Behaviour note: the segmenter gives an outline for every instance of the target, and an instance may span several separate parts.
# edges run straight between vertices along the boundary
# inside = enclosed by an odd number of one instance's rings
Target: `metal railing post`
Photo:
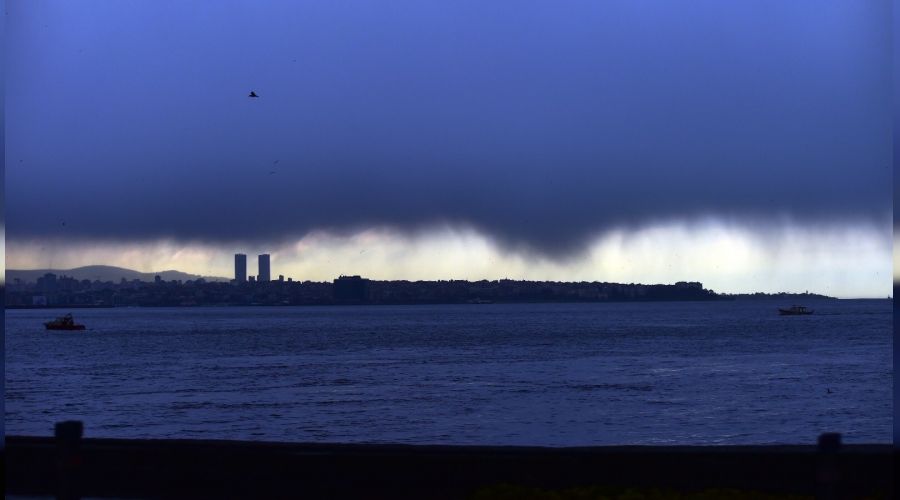
[[[841,498],[839,489],[841,477],[839,468],[838,457],[841,446],[841,433],[824,433],[819,436],[818,441],[817,471],[816,482],[816,498],[822,500],[831,500]]]
[[[81,441],[83,433],[83,425],[81,421],[65,421],[55,424],[55,433],[57,456],[57,498],[63,500],[76,500],[80,498],[80,470],[82,465],[81,446]]]

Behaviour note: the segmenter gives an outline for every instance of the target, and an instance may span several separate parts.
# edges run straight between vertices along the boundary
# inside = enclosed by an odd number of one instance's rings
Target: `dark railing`
[[[67,499],[89,497],[401,498],[490,498],[501,484],[531,493],[583,488],[656,489],[677,494],[721,490],[777,495],[806,495],[821,498],[893,498],[893,448],[889,445],[842,445],[839,434],[822,434],[817,446],[788,445],[768,446],[621,446],[570,448],[357,444],[300,444],[230,441],[83,439],[81,422],[62,422],[56,426],[56,438],[8,436],[6,440],[6,492],[15,495],[54,495]]]

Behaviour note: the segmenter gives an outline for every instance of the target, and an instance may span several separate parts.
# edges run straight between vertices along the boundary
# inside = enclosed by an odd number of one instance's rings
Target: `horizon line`
[[[340,274],[335,278],[356,276],[371,281],[383,281],[387,282],[396,281],[422,282],[435,281],[464,281],[468,282],[509,280],[510,281],[555,283],[604,283],[628,285],[642,285],[646,286],[659,285],[673,286],[679,283],[700,283],[703,290],[713,290],[704,287],[702,282],[698,281],[681,280],[669,283],[660,282],[656,283],[586,280],[575,281],[555,280],[542,280],[520,279],[507,277],[490,279],[491,278],[471,279],[440,278],[426,279],[377,279],[365,278],[360,274],[348,275]],[[67,269],[47,268],[19,269],[6,268],[0,278],[0,286],[5,286],[7,272],[14,271],[24,272],[43,271],[55,271],[62,272],[75,270],[88,267],[105,267],[126,270],[141,274],[157,274],[169,272],[173,272],[195,276],[200,279],[211,278],[216,278],[217,282],[234,283],[236,279],[223,276],[207,275],[202,275],[171,269],[156,271],[141,271],[123,267],[104,264],[91,264]],[[713,292],[719,295],[752,295],[756,294],[773,295],[815,295],[840,300],[892,300],[892,295],[878,297],[874,296],[849,296],[831,295],[805,290],[801,292],[793,291],[764,292],[758,291]],[[283,282],[300,283],[308,282],[315,283],[329,283],[333,281],[295,280],[291,277],[285,276]],[[275,279],[268,281],[276,283],[281,280]],[[253,281],[254,284],[267,282]],[[900,283],[894,280],[895,285]],[[245,283],[251,283],[248,279]],[[109,280],[105,282],[113,282]]]

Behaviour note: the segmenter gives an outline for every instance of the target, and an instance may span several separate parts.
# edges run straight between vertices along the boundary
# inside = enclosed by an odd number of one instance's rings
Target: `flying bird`
[[[259,96],[254,92],[256,91],[251,91],[248,97],[254,98],[258,98]]]

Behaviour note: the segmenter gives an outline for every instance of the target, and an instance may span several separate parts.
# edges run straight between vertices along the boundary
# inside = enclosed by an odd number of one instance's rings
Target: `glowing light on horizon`
[[[247,253],[249,274],[255,274],[256,254],[271,253],[273,277],[280,274],[298,280],[326,281],[343,274],[358,274],[374,279],[510,279],[666,283],[685,280],[703,282],[706,287],[721,292],[800,292],[807,291],[845,297],[883,297],[892,293],[892,264],[897,262],[889,232],[874,226],[856,225],[808,229],[787,224],[764,232],[715,220],[701,220],[610,231],[600,236],[581,255],[560,259],[501,248],[487,236],[468,228],[441,227],[417,234],[403,234],[387,228],[374,228],[343,236],[316,231],[294,242],[280,245],[220,245],[166,241],[143,243],[102,243],[82,242],[57,246],[49,242],[7,242],[8,268],[69,268],[93,264],[113,265],[148,272],[175,269],[196,274],[230,278],[233,274],[233,253]]]

